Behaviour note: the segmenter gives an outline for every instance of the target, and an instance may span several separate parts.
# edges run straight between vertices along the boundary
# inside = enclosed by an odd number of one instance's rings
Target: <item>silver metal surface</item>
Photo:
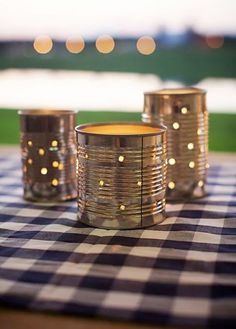
[[[150,226],[163,221],[165,217],[166,161],[166,141],[165,128],[162,126],[151,125],[139,123],[126,123],[107,123],[84,125],[76,127],[77,138],[78,204],[78,219],[84,223],[97,227],[115,229],[126,229]],[[122,130],[126,129],[130,125],[141,131],[134,134],[122,134]],[[107,127],[112,129],[118,126],[120,127],[120,134],[105,133]],[[154,127],[151,133],[142,134],[143,127]],[[96,133],[98,126],[100,130]]]
[[[144,109],[142,117],[143,121],[150,123],[163,124],[167,126],[167,150],[168,163],[167,186],[167,200],[178,200],[202,197],[206,194],[205,188],[207,176],[207,171],[208,165],[207,161],[208,151],[208,115],[206,105],[206,91],[196,88],[179,88],[177,89],[165,89],[153,92],[148,92],[144,94]]]
[[[75,122],[75,111],[48,110],[30,110],[26,111],[19,111],[20,117],[21,141],[22,166],[24,190],[24,199],[44,202],[61,201],[76,198],[77,194],[76,183],[76,173],[75,169],[76,157],[75,134],[74,132]]]

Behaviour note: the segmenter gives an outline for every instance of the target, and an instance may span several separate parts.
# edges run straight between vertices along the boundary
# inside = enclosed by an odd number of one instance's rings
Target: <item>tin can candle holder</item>
[[[77,194],[76,173],[76,147],[74,130],[76,118],[75,111],[59,110],[28,110],[26,111],[19,111],[20,119],[22,164],[24,192],[24,198],[28,200],[45,202],[60,201],[76,198]]]
[[[166,172],[167,165],[166,160],[166,127],[139,123],[126,123],[104,123],[83,125],[76,127],[77,145],[78,199],[78,219],[85,224],[96,227],[112,229],[127,229],[147,227],[163,221],[165,217],[165,206]]]
[[[167,200],[178,200],[202,197],[206,194],[205,187],[206,183],[208,163],[207,164],[208,148],[208,115],[206,105],[206,91],[196,88],[179,88],[177,89],[165,89],[154,92],[148,92],[144,94],[144,110],[142,116],[143,121],[160,124],[164,124],[167,128],[167,156],[168,160],[167,181]]]

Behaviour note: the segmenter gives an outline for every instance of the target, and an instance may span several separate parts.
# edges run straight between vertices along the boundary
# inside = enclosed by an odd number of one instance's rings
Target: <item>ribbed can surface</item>
[[[76,198],[77,194],[76,183],[76,156],[75,135],[74,131],[75,123],[75,111],[49,110],[29,110],[27,111],[20,111],[21,147],[24,193],[24,198],[29,200],[45,202],[60,201]]]
[[[166,162],[166,143],[165,128],[159,126],[154,133],[144,135],[140,134],[132,135],[93,134],[90,128],[90,132],[86,132],[86,127],[97,127],[98,124],[76,127],[77,137],[78,205],[78,219],[86,224],[97,227],[117,229],[124,229],[146,227],[162,221],[165,217]],[[134,123],[137,127],[150,126],[140,123]],[[119,123],[120,127],[127,123]],[[99,124],[106,126],[109,124]]]
[[[144,100],[144,109],[142,117],[144,122],[163,124],[167,127],[167,156],[168,160],[167,189],[167,200],[177,200],[202,197],[206,194],[205,187],[206,183],[208,163],[207,164],[208,148],[208,115],[206,105],[206,94],[204,90],[196,88],[180,88],[176,89],[165,89],[154,92],[145,93]]]

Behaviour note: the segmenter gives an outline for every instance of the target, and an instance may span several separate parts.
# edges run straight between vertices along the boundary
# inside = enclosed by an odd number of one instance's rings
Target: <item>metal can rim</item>
[[[153,136],[160,135],[166,132],[167,131],[167,127],[163,125],[159,124],[146,123],[142,122],[124,121],[112,121],[114,122],[109,122],[89,123],[79,125],[75,127],[75,131],[80,134],[89,136],[99,136],[110,137],[108,136],[118,137],[122,136],[123,137],[128,137]],[[110,125],[108,126],[117,125],[131,125],[142,126],[146,126],[159,129],[156,131],[158,132],[147,133],[127,134],[107,134],[88,132],[84,131],[85,128],[90,127],[104,126],[105,125]]]
[[[169,96],[173,96],[192,95],[202,95],[206,94],[206,90],[204,89],[193,87],[185,87],[181,88],[166,88],[152,91],[146,92],[144,92],[144,95],[149,95],[158,97]]]

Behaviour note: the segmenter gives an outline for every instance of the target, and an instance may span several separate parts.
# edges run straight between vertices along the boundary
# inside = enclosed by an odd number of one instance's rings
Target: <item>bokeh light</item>
[[[107,54],[112,52],[115,46],[115,42],[113,38],[111,36],[107,35],[103,35],[103,36],[98,37],[96,41],[96,48],[100,53]]]
[[[83,51],[85,47],[85,43],[82,37],[77,37],[79,38],[68,38],[66,41],[66,48],[70,53],[77,54]]]
[[[136,45],[138,52],[142,54],[143,55],[151,55],[156,49],[156,45],[155,41],[152,37],[146,36],[144,36],[139,38]]]
[[[53,48],[53,44],[52,40],[49,36],[43,35],[41,36],[36,37],[34,41],[33,46],[36,52],[40,54],[45,54],[49,53],[52,49]]]
[[[217,49],[222,47],[224,43],[224,37],[222,36],[207,36],[205,40],[208,47],[213,49]]]

